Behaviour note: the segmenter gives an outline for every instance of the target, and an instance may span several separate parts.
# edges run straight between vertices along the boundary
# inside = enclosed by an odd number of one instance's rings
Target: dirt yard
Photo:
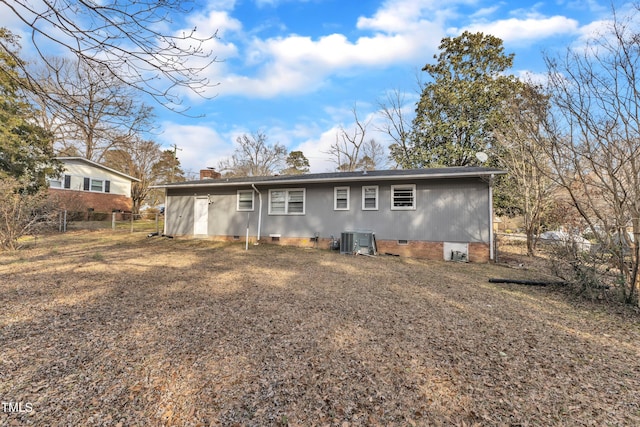
[[[36,246],[13,253],[0,253],[0,425],[54,426],[362,425],[505,426],[621,426],[640,425],[640,316],[634,308],[586,302],[570,297],[559,288],[487,283],[488,277],[538,278],[535,272],[496,265],[460,264],[385,257],[348,256],[321,250],[252,245],[246,253],[242,244],[228,244],[104,232],[75,232],[38,239]]]

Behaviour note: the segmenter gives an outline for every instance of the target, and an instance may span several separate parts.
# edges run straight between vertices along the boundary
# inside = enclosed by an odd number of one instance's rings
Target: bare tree
[[[156,179],[154,166],[160,161],[162,154],[159,144],[149,140],[145,140],[138,138],[132,138],[128,141],[118,144],[121,148],[113,149],[105,152],[104,161],[105,165],[139,179],[141,181],[132,183],[131,196],[133,203],[133,212],[138,213],[143,202],[149,193],[151,185],[155,183]]]
[[[549,164],[540,147],[545,143],[545,137],[540,125],[548,113],[548,97],[541,93],[540,89],[532,84],[522,84],[520,92],[509,101],[505,113],[505,121],[495,134],[496,142],[492,150],[497,155],[494,164],[507,170],[507,174],[497,187],[496,191],[509,192],[508,200],[523,218],[527,249],[527,255],[534,256],[536,238],[540,233],[543,220],[554,204],[554,197],[557,187],[549,177]]]
[[[361,148],[361,156],[358,164],[357,169],[362,170],[373,170],[378,169],[386,164],[385,153],[384,146],[372,138],[365,142]]]
[[[219,170],[224,171],[226,176],[267,176],[272,175],[283,168],[287,154],[286,147],[277,143],[273,145],[268,144],[266,135],[263,132],[259,131],[249,136],[245,134],[236,139],[237,146],[231,158],[222,160],[219,164]]]
[[[105,152],[116,147],[118,143],[129,141],[134,137],[151,129],[152,109],[140,101],[131,88],[106,71],[103,65],[98,64],[96,68],[85,62],[66,61],[57,58],[48,60],[50,66],[32,74],[39,79],[41,87],[46,88],[46,94],[35,92],[36,98],[41,107],[42,115],[41,122],[56,138],[59,151],[75,151],[87,159],[100,162]]]
[[[180,94],[185,88],[200,95],[212,85],[202,72],[216,60],[212,52],[205,49],[206,43],[215,38],[216,34],[199,35],[196,27],[181,33],[165,31],[173,15],[188,13],[197,2],[178,0],[139,0],[135,2],[128,0],[110,0],[95,2],[68,0],[50,0],[39,2],[27,0],[0,0],[3,11],[15,15],[31,33],[30,41],[46,65],[55,68],[48,58],[52,45],[62,48],[90,67],[104,70],[103,78],[107,81],[116,80],[148,94],[164,106],[180,111],[185,111]],[[25,68],[24,72],[32,89],[46,97],[47,89]],[[60,99],[52,97],[51,102],[59,103]]]
[[[375,128],[387,135],[391,138],[391,143],[389,147],[391,157],[397,165],[401,167],[412,164],[410,142],[411,123],[407,118],[405,114],[406,103],[405,98],[405,94],[396,89],[387,93],[387,98],[383,101],[379,101],[379,113],[384,121]]]
[[[618,16],[614,10],[612,23],[603,34],[599,34],[579,50],[569,50],[563,58],[546,58],[556,115],[550,116],[545,124],[550,142],[544,146],[552,165],[556,182],[566,191],[585,224],[598,241],[599,245],[615,267],[616,277],[615,283],[619,283],[625,300],[637,302],[640,288],[640,97],[637,87],[637,77],[640,72],[640,52],[637,48],[638,36],[636,25],[639,10],[637,6],[628,16]]]
[[[354,117],[354,127],[348,131],[342,124],[336,134],[336,139],[327,152],[331,157],[336,166],[336,170],[343,171],[370,170],[377,168],[378,162],[382,161],[384,154],[384,150],[381,145],[373,139],[367,139],[368,128],[371,122],[371,118],[365,121],[360,120],[357,111],[357,107],[355,104],[351,111]]]

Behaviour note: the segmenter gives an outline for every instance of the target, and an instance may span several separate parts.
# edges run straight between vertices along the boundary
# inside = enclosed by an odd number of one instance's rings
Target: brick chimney
[[[200,180],[207,179],[217,179],[221,177],[221,173],[216,171],[212,168],[209,168],[205,169],[201,169],[200,172]]]

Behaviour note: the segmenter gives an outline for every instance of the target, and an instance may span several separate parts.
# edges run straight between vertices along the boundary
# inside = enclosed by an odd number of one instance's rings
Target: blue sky
[[[386,146],[389,140],[375,130],[378,104],[390,90],[406,92],[407,110],[412,111],[418,95],[418,77],[427,78],[420,70],[427,63],[432,63],[442,37],[456,37],[467,29],[494,35],[503,39],[506,52],[516,54],[512,72],[517,75],[541,75],[544,71],[542,51],[552,53],[582,41],[610,18],[610,2],[593,0],[513,1],[451,0],[445,2],[433,0],[203,0],[187,15],[174,17],[171,30],[177,32],[196,27],[202,36],[218,30],[218,38],[207,44],[221,62],[213,64],[206,72],[211,81],[220,83],[206,94],[212,99],[204,99],[185,92],[185,103],[189,105],[191,117],[175,114],[156,104],[158,131],[153,138],[166,148],[176,143],[179,148],[178,155],[185,170],[196,171],[207,166],[217,166],[219,161],[232,154],[235,140],[242,133],[264,132],[272,143],[283,143],[290,151],[301,150],[309,158],[312,172],[325,172],[335,168],[326,152],[340,126],[349,129],[353,124],[352,109],[356,106],[359,116],[365,121],[371,120],[370,136]],[[3,12],[0,24],[19,32],[21,24]],[[625,9],[624,3],[618,3],[617,10]]]

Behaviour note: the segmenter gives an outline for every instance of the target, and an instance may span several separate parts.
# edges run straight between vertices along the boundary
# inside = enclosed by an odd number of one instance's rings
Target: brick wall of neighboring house
[[[49,188],[50,196],[57,205],[62,209],[75,212],[87,212],[91,209],[96,212],[131,211],[132,207],[132,198],[122,195],[83,191],[53,189]]]

